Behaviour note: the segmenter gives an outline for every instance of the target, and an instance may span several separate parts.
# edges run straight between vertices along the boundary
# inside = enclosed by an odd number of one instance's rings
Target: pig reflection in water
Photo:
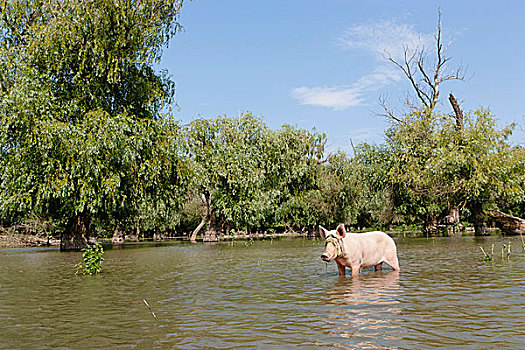
[[[345,267],[350,267],[352,270],[352,276],[357,276],[362,269],[374,267],[376,271],[382,269],[382,263],[385,262],[391,266],[394,270],[399,271],[399,267],[396,246],[393,239],[383,232],[378,231],[362,233],[358,234],[354,233],[347,233],[342,223],[336,230],[329,231],[321,226],[319,226],[321,236],[326,240],[325,250],[321,256],[322,260],[328,262],[335,260],[340,275],[345,275]]]
[[[403,330],[400,315],[401,311],[399,297],[402,288],[399,283],[399,271],[377,271],[361,275],[357,278],[348,278],[340,275],[334,286],[327,291],[327,304],[329,308],[327,333],[338,338],[344,338],[345,348],[354,349],[396,348],[403,335]],[[379,347],[380,343],[385,347]]]
[[[327,293],[332,304],[341,305],[393,305],[399,303],[398,296],[400,288],[399,281],[399,271],[378,271],[367,274],[354,279],[350,279],[343,276],[339,277],[337,282],[334,287],[330,289]]]

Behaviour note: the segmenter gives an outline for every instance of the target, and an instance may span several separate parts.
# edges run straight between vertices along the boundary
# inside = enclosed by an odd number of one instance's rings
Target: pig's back
[[[374,241],[378,243],[384,243],[390,245],[390,244],[394,244],[395,246],[393,239],[388,235],[384,232],[380,231],[373,231],[369,232],[359,233],[355,234],[360,240],[365,241]]]
[[[384,259],[394,255],[396,255],[396,247],[392,238],[382,231],[375,231],[369,232],[355,234],[355,236],[358,240],[364,264],[376,264],[380,261],[384,261]]]

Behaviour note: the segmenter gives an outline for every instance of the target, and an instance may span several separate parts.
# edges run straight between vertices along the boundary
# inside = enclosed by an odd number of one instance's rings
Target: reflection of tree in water
[[[379,271],[360,275],[356,278],[349,278],[341,275],[334,287],[327,291],[329,303],[333,306],[328,317],[330,328],[329,334],[348,339],[348,344],[339,344],[339,347],[353,349],[392,349],[397,347],[393,344],[399,344],[401,328],[401,324],[395,320],[400,311],[399,304],[399,294],[401,288],[399,284],[399,273],[392,271]]]

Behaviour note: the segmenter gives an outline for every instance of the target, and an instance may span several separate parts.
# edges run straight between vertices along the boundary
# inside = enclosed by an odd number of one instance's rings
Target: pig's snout
[[[330,260],[330,258],[328,254],[324,253],[321,255],[321,259],[324,261],[329,262]]]

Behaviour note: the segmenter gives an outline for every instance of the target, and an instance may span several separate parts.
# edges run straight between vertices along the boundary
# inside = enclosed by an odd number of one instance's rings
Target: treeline
[[[390,229],[394,226],[422,228],[424,234],[437,234],[470,223],[474,225],[477,234],[485,234],[488,222],[487,211],[496,208],[518,216],[525,215],[525,148],[511,146],[507,140],[511,134],[513,126],[498,128],[494,117],[488,111],[480,110],[463,115],[460,127],[453,116],[436,114],[429,110],[420,109],[391,124],[385,134],[386,142],[381,145],[361,144],[355,147],[353,156],[343,153],[325,154],[326,135],[285,126],[272,131],[259,119],[247,113],[236,119],[195,120],[188,128],[186,133],[190,147],[190,162],[195,170],[193,184],[190,188],[190,201],[186,202],[179,227],[188,232],[197,226],[199,211],[202,215],[201,226],[205,226],[205,239],[213,240],[217,231],[227,234],[230,230],[252,232],[292,230],[314,232],[319,224],[330,226],[344,223],[356,229],[369,228]]]
[[[247,113],[235,118],[196,119],[188,125],[182,125],[171,118],[169,108],[173,103],[174,83],[166,73],[155,72],[153,65],[160,59],[163,47],[180,28],[177,19],[183,1],[147,0],[131,1],[46,1],[14,0],[0,3],[0,224],[5,228],[60,234],[63,250],[78,249],[85,245],[89,236],[131,235],[149,237],[166,233],[195,236],[199,228],[205,240],[215,240],[221,232],[314,231],[317,225],[332,226],[341,222],[355,228],[390,228],[394,225],[418,225],[428,233],[436,231],[440,223],[472,222],[478,234],[483,234],[487,223],[486,210],[495,207],[516,215],[525,215],[524,193],[525,153],[523,147],[512,147],[507,141],[513,126],[500,129],[488,111],[480,110],[457,118],[436,112],[434,106],[423,103],[401,117],[393,116],[383,145],[358,144],[352,155],[342,153],[326,154],[326,135],[286,125],[276,130],[270,128],[259,118]]]
[[[441,234],[439,224],[448,224],[447,217],[457,209],[460,219],[451,224],[472,223],[481,230],[487,225],[486,210],[495,208],[524,217],[525,147],[511,147],[506,141],[512,129],[499,129],[487,111],[477,111],[472,119],[467,114],[465,127],[458,131],[449,116],[418,114],[407,117],[404,123],[393,125],[387,130],[387,142],[381,145],[359,144],[351,155],[340,152],[328,155],[325,149],[326,138],[324,134],[295,128],[287,125],[275,130],[271,129],[260,119],[248,113],[236,118],[197,119],[185,127],[168,120],[141,122],[107,116],[87,121],[78,130],[50,125],[48,130],[39,129],[32,135],[37,141],[4,154],[1,189],[2,221],[4,227],[32,224],[33,229],[110,237],[115,233],[153,237],[154,233],[190,236],[199,225],[205,240],[216,240],[219,234],[293,231],[300,232],[315,232],[319,224],[330,227],[342,222],[355,229],[374,228],[388,230],[393,226],[422,228],[427,234]]]

